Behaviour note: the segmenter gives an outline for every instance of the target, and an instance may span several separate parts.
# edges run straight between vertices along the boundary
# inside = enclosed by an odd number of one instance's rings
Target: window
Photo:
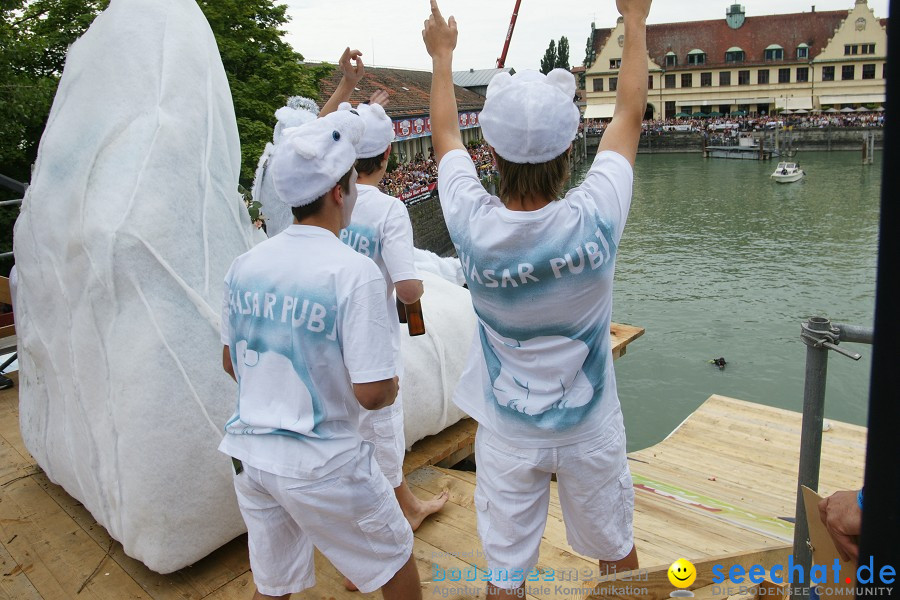
[[[723,114],[723,115],[728,114],[731,112],[731,105],[720,105],[718,111]]]
[[[731,85],[731,71],[721,71],[719,74],[719,85],[724,86]]]
[[[603,85],[604,81],[603,78],[594,78],[593,81],[593,92],[600,92],[604,91],[604,86]]]
[[[673,74],[666,74],[665,77],[665,83],[664,87],[668,89],[675,88],[676,86],[676,76]]]
[[[676,101],[665,101],[665,109],[666,119],[673,118],[676,113]]]
[[[876,68],[876,64],[864,64],[862,68],[862,79],[875,79]]]
[[[796,71],[796,82],[809,82],[809,67],[798,67]]]
[[[835,81],[835,66],[825,66],[822,70],[822,81]]]
[[[666,67],[670,67],[677,66],[677,55],[673,52],[668,52],[665,57],[665,63]]]
[[[783,68],[779,70],[779,83],[781,84],[786,83],[790,83],[791,79],[791,68]]]
[[[609,91],[615,91],[617,90],[617,86],[618,78],[616,77],[613,77],[609,78]]]
[[[701,73],[701,84],[700,82],[701,87],[712,87],[712,75],[711,71],[706,73]]]
[[[750,70],[742,70],[738,72],[738,85],[750,85]]]
[[[743,50],[736,47],[734,47],[725,52],[725,62],[728,63],[743,62],[745,59],[745,54]]]
[[[851,80],[855,79],[855,65],[846,65],[842,67],[842,80]]]
[[[809,56],[809,46],[805,44],[801,44],[797,49],[797,59],[807,59]]]
[[[692,87],[692,73],[686,73],[681,75],[681,88],[688,88]]]
[[[765,60],[770,61],[783,60],[784,56],[784,52],[782,47],[773,44],[766,48],[765,53]]]
[[[700,65],[705,64],[706,60],[706,53],[699,49],[695,49],[691,51],[687,55],[689,65]]]
[[[875,54],[875,44],[870,44],[861,44],[845,45],[845,56],[850,56],[859,54],[866,55],[871,55]]]
[[[652,75],[648,76],[648,89],[654,89],[654,79]]]
[[[610,59],[609,63],[610,65],[609,69],[610,68],[611,70],[618,69],[621,67],[622,58],[616,58],[614,59]]]
[[[760,69],[757,73],[758,84],[763,85],[770,83],[770,71],[767,69]]]

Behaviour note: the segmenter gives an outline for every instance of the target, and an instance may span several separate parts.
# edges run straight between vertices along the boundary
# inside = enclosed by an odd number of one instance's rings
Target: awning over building
[[[812,97],[792,97],[788,98],[777,98],[775,102],[778,109],[791,110],[793,111],[798,110],[809,110],[813,109]]]
[[[821,105],[850,104],[885,104],[885,94],[865,94],[863,95],[846,95],[820,96],[819,100]]]
[[[592,104],[587,106],[584,114],[584,118],[589,119],[604,119],[613,117],[615,109],[615,104]]]
[[[727,105],[747,105],[770,104],[774,102],[774,98],[724,98],[726,99],[704,100],[680,100],[675,102],[677,107],[685,107],[702,106],[700,107]]]

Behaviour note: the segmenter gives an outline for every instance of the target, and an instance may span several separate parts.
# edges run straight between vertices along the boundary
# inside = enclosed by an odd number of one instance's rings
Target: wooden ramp
[[[639,555],[643,566],[666,566],[679,557],[696,560],[752,550],[769,561],[791,536],[791,526],[779,517],[792,516],[800,431],[800,414],[713,396],[664,442],[629,455],[637,489],[635,523]],[[254,588],[247,558],[246,537],[239,537],[200,562],[171,575],[159,576],[128,556],[80,504],[46,478],[25,449],[19,433],[17,388],[0,391],[0,598],[29,599],[85,598],[122,599],[251,599]],[[475,429],[469,420],[445,431],[449,441],[426,439],[433,453],[414,447],[408,458],[422,464],[408,475],[413,492],[426,498],[448,487],[452,497],[446,508],[418,529],[414,548],[425,597],[484,598],[478,570],[486,567],[477,535],[473,502],[475,474],[430,465],[464,449]],[[597,564],[573,553],[567,544],[554,483],[539,567],[544,575],[555,569],[555,580],[533,583],[529,599],[586,598],[597,582]],[[835,422],[824,435],[821,492],[858,487],[862,481],[865,429]],[[380,598],[379,594],[364,595],[344,591],[341,577],[321,556],[317,556],[317,587],[293,598],[307,600]]]

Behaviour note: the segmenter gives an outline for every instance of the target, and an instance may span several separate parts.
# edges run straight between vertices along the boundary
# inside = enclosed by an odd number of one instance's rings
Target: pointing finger
[[[431,0],[430,2],[431,6],[432,14],[438,19],[442,19],[442,16],[436,0]]]

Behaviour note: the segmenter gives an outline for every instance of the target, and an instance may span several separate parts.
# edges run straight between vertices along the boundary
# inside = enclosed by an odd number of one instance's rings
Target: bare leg
[[[441,510],[449,498],[449,491],[445,489],[431,500],[425,501],[421,500],[413,494],[404,479],[398,487],[394,488],[395,495],[404,515],[409,522],[413,531],[417,530],[425,518]],[[358,591],[358,589],[349,578],[345,578],[344,583],[345,588],[350,591]]]
[[[449,499],[449,491],[445,489],[439,494],[430,500],[425,501],[421,500],[413,494],[404,478],[400,485],[394,489],[395,495],[402,510],[404,515],[409,522],[413,531],[417,530],[425,518],[441,510]]]
[[[414,558],[412,554],[407,562],[381,589],[384,600],[422,600],[422,595],[420,581]]]
[[[599,565],[600,573],[621,573],[639,568],[637,552],[634,545],[628,555],[617,561],[599,561]]]
[[[257,590],[254,595],[252,600],[290,600],[291,594],[288,594],[280,596],[271,596],[262,594]]]
[[[496,587],[492,583],[488,583],[487,590],[487,598],[496,600],[507,599],[524,599],[525,597],[524,581],[520,587],[512,589],[505,589]]]

